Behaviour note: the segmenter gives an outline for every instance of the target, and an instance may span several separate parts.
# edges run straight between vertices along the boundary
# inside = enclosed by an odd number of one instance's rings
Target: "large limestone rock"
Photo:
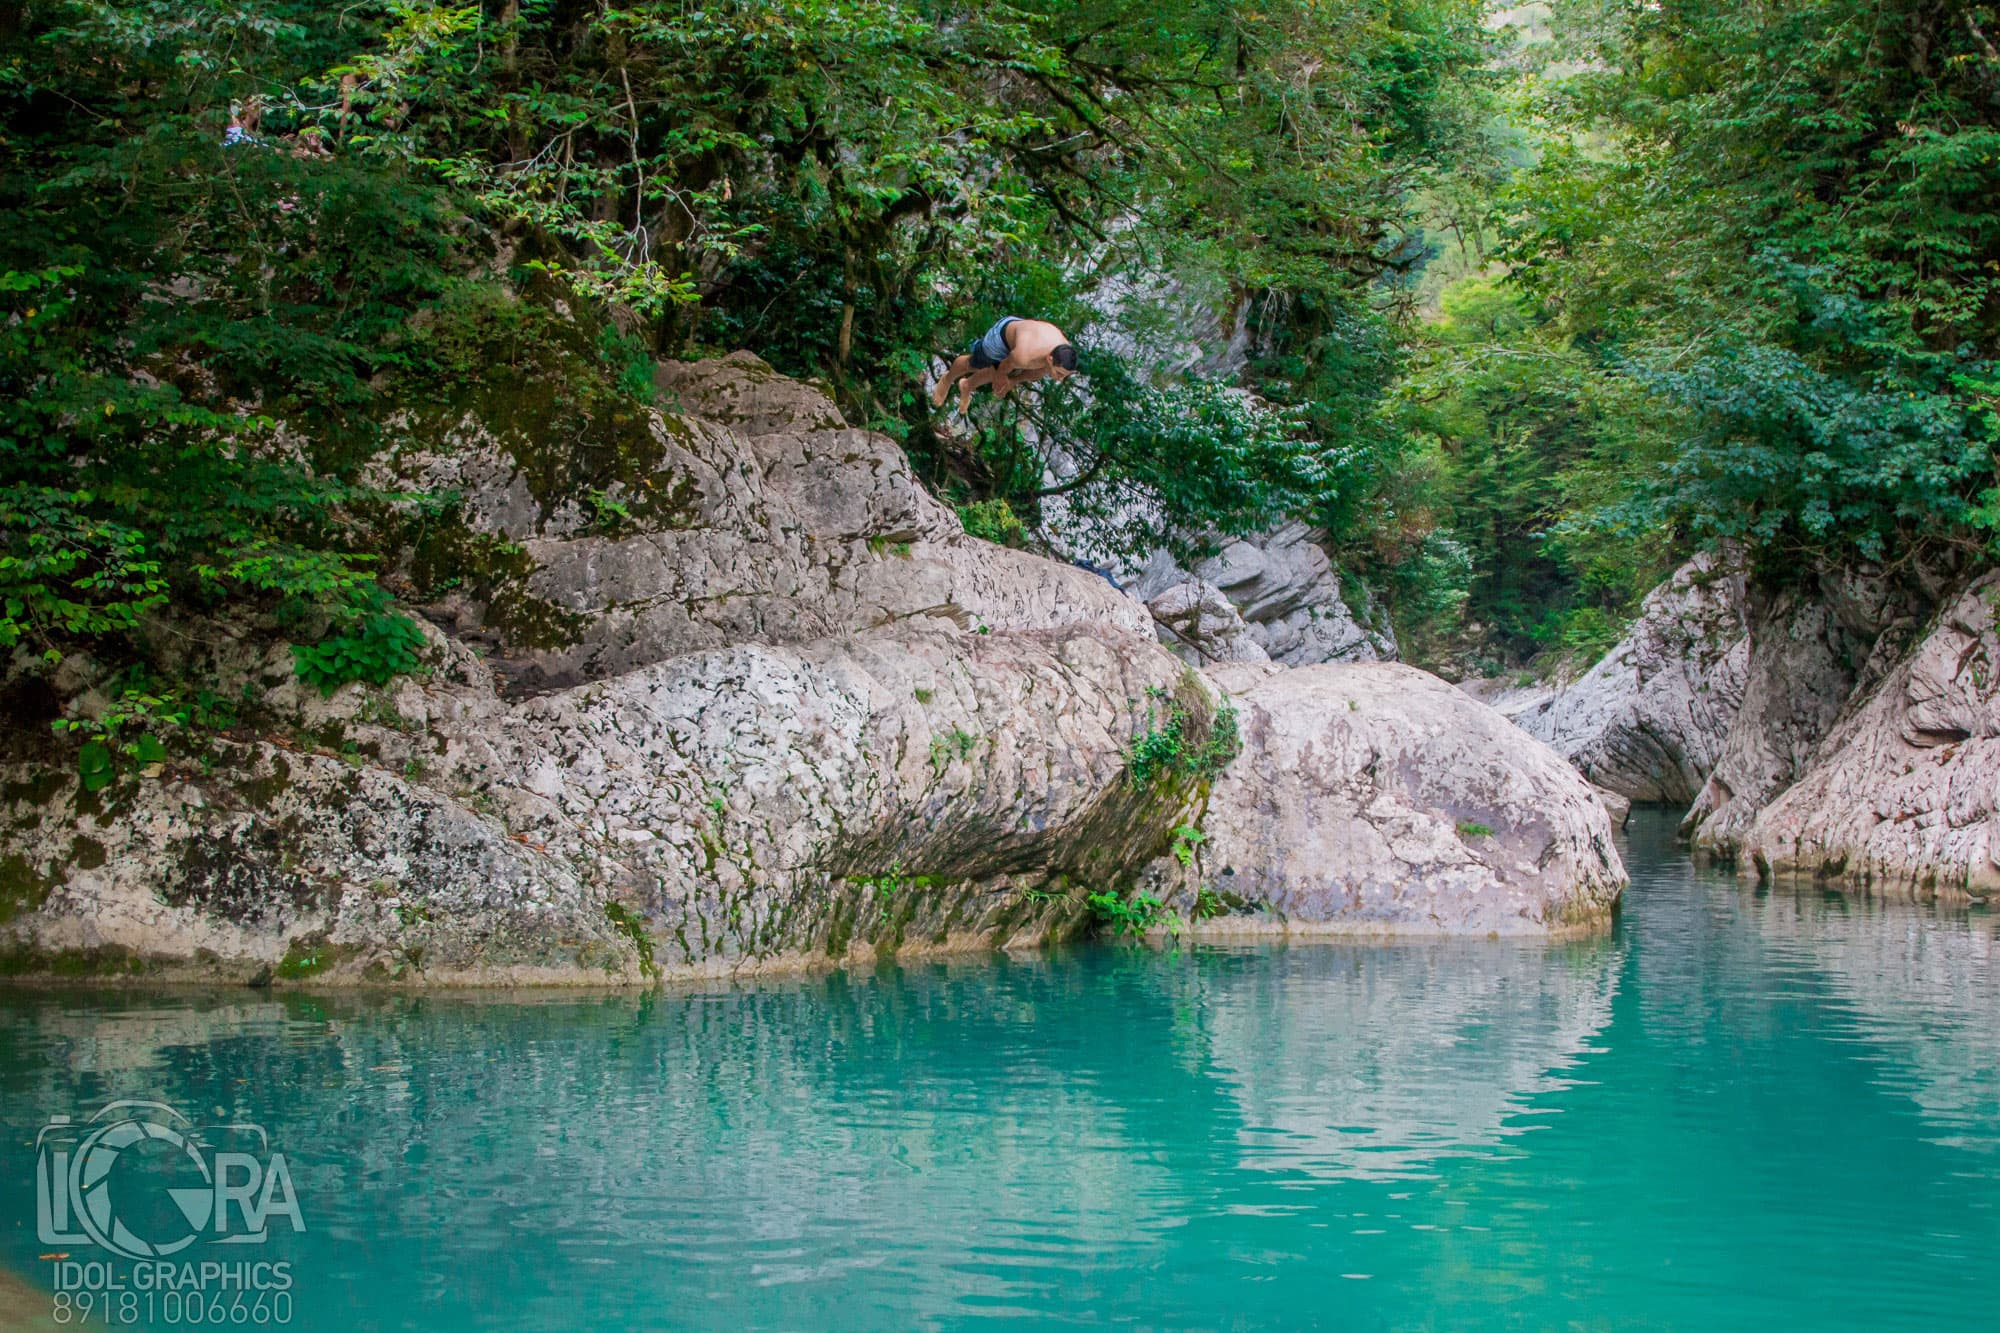
[[[1807,872],[1840,883],[1877,891],[1986,896],[2000,885],[2000,658],[2000,636],[1996,636],[1994,602],[2000,595],[2000,575],[1988,575],[1949,603],[1911,653],[1831,730],[1792,785],[1756,813],[1743,837],[1743,853],[1764,873]]]
[[[519,445],[466,421],[422,449],[410,441],[376,459],[376,481],[460,495],[451,540],[505,559],[505,573],[442,603],[427,676],[318,696],[295,679],[287,648],[222,628],[185,638],[227,694],[255,686],[256,724],[93,794],[47,754],[0,763],[0,971],[427,984],[614,981],[752,971],[909,952],[1034,945],[1085,928],[1089,892],[1156,882],[1193,900],[1206,887],[1256,927],[1546,933],[1605,918],[1621,877],[1587,787],[1498,716],[1414,670],[1291,671],[1241,683],[1244,753],[1212,787],[1182,769],[1140,784],[1128,756],[1169,715],[1186,746],[1203,745],[1222,705],[1219,691],[1158,644],[1146,609],[1089,572],[973,540],[917,486],[892,442],[844,426],[822,396],[743,356],[661,372],[689,417],[654,412],[634,424],[617,478],[597,496],[564,492]],[[1179,828],[1212,829],[1193,867],[1169,854]]]
[[[1206,835],[1187,867],[1165,859],[1152,872],[1193,915],[1202,916],[1197,896],[1206,889],[1233,910],[1201,924],[1210,933],[1544,933],[1606,924],[1626,881],[1607,814],[1587,783],[1557,753],[1523,735],[1497,713],[1427,673],[1396,664],[1323,665],[1261,675],[1254,667],[1218,671],[1232,692],[1244,749],[1212,786],[1199,826]]]
[[[916,619],[945,619],[974,632],[1096,624],[1152,634],[1146,609],[1088,571],[966,538],[956,514],[923,491],[893,440],[845,426],[831,401],[816,389],[783,377],[746,352],[711,362],[662,365],[660,383],[692,416],[649,413],[641,426],[649,442],[646,459],[594,497],[538,499],[534,456],[524,457],[473,419],[448,434],[444,447],[396,450],[374,461],[370,480],[393,490],[461,493],[466,545],[498,539],[521,544],[528,568],[486,597],[455,597],[426,608],[446,629],[488,644],[504,680],[523,693],[600,679],[682,654],[739,642],[800,643]]]
[[[1214,588],[1242,621],[1242,629],[1222,635],[1225,640],[1241,637],[1271,661],[1286,665],[1396,659],[1397,646],[1384,618],[1364,599],[1359,613],[1349,605],[1338,570],[1318,542],[1319,532],[1295,521],[1254,538],[1230,540],[1213,556],[1184,569],[1164,551],[1157,551],[1134,579],[1134,591],[1151,605],[1185,585],[1196,585],[1202,599]],[[1247,656],[1221,657],[1211,654],[1209,660],[1250,660]]]
[[[1595,784],[1630,801],[1690,805],[1715,767],[1743,698],[1749,655],[1743,571],[1713,552],[1692,559],[1645,599],[1639,616],[1623,639],[1579,679],[1558,689],[1498,700],[1499,709],[1520,727],[1566,756]]]
[[[322,736],[336,723],[348,756],[258,743],[227,746],[225,773],[172,772],[158,781],[122,784],[111,803],[79,802],[70,819],[42,819],[19,852],[38,877],[33,916],[13,924],[38,950],[84,960],[164,959],[169,971],[205,971],[201,958],[365,979],[540,981],[733,971],[921,943],[934,950],[1038,942],[1081,921],[1069,882],[1107,882],[1163,845],[1186,799],[1180,788],[1139,790],[1123,780],[1126,749],[1161,691],[1204,720],[1209,699],[1173,658],[1139,637],[1090,628],[980,637],[943,625],[788,648],[746,646],[693,654],[581,688],[509,703],[498,698],[478,659],[442,644],[445,665],[429,684],[403,683],[387,700],[356,685],[327,704],[280,683],[273,699]],[[60,811],[70,795],[28,790],[28,774],[12,774],[17,816],[36,798]],[[1054,884],[1054,901],[1031,900],[1026,891]]]
[[[1269,656],[1236,607],[1219,587],[1198,580],[1174,584],[1148,599],[1146,605],[1161,631],[1160,639],[1186,660],[1194,663],[1269,662]]]
[[[1753,593],[1749,610],[1750,636],[1742,701],[1713,769],[1698,794],[1683,826],[1700,850],[1733,858],[1758,812],[1801,774],[1855,694],[1883,678],[1900,655],[1926,606],[1921,590],[1870,571],[1828,571],[1770,593]]]

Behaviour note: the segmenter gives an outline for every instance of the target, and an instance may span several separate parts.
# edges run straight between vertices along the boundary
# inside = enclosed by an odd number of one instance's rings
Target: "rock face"
[[[966,538],[955,514],[922,490],[898,446],[882,435],[848,429],[825,396],[741,352],[714,362],[661,365],[658,379],[692,416],[650,415],[644,425],[651,446],[644,464],[594,498],[595,516],[581,503],[538,502],[520,465],[474,422],[460,427],[446,452],[410,451],[376,459],[371,479],[390,489],[465,493],[466,543],[499,539],[520,543],[532,568],[499,596],[426,607],[450,631],[486,641],[504,680],[520,692],[556,688],[610,676],[682,654],[739,642],[800,643],[919,618],[943,618],[974,631],[1095,624],[1152,634],[1145,610],[1087,571]],[[551,627],[540,637],[516,634],[506,613],[516,600],[542,607]]]
[[[1497,703],[1511,720],[1570,759],[1595,784],[1631,801],[1690,805],[1716,766],[1743,699],[1749,652],[1743,572],[1710,552],[1693,558],[1644,600],[1640,615],[1624,638],[1581,678],[1559,689]]]
[[[1994,602],[2000,595],[2000,575],[1988,575],[1949,603],[1910,654],[1832,728],[1793,784],[1755,814],[1742,838],[1743,854],[1764,873],[1804,872],[1871,890],[1985,896],[2000,889],[2000,813],[2000,636],[1996,636]]]
[[[1947,590],[1950,571],[1911,567],[1893,577],[1868,569],[1823,569],[1774,588],[1750,588],[1706,557],[1693,561],[1648,598],[1641,619],[1616,649],[1580,680],[1556,692],[1497,697],[1495,706],[1566,754],[1592,781],[1626,799],[1692,803],[1682,829],[1698,850],[1763,876],[1809,874],[1824,882],[1868,891],[1958,898],[1990,896],[2000,884],[2000,643],[1993,628],[2000,573]]]
[[[461,493],[457,541],[487,551],[508,537],[522,554],[507,577],[440,603],[428,675],[382,688],[352,683],[325,700],[295,679],[285,646],[217,650],[216,679],[260,694],[259,725],[95,793],[30,756],[0,770],[0,971],[415,984],[618,981],[752,971],[890,954],[1034,945],[1088,928],[1087,894],[1154,883],[1193,902],[1203,888],[1245,929],[1549,932],[1604,919],[1623,879],[1601,813],[1581,779],[1489,711],[1407,668],[1317,668],[1240,681],[1243,752],[1212,780],[1183,766],[1138,780],[1135,746],[1201,751],[1224,716],[1222,692],[1158,644],[1146,609],[1088,572],[966,538],[952,513],[925,496],[889,440],[845,427],[825,397],[741,355],[660,372],[686,414],[640,422],[634,465],[605,494],[561,497],[473,421],[431,451],[407,447],[376,460],[377,480]],[[504,613],[516,592],[556,609],[558,636]],[[1201,825],[1211,838],[1189,868],[1170,853],[1181,829]]]
[[[1146,606],[1161,630],[1161,639],[1187,662],[1203,663],[1270,662],[1268,654],[1238,610],[1222,590],[1206,582],[1196,580],[1175,584],[1148,599]]]
[[[1398,652],[1392,632],[1367,602],[1358,616],[1345,599],[1339,574],[1318,542],[1319,533],[1301,523],[1289,523],[1257,538],[1232,540],[1216,554],[1187,571],[1163,551],[1156,553],[1136,578],[1134,591],[1151,605],[1189,583],[1205,590],[1199,596],[1213,602],[1206,590],[1215,589],[1243,626],[1220,631],[1219,641],[1246,640],[1260,649],[1266,659],[1286,666],[1334,662],[1394,660]],[[1207,660],[1253,660],[1206,652]],[[1377,627],[1362,623],[1365,615],[1382,621]],[[1227,613],[1216,606],[1215,616],[1226,621]]]
[[[1920,592],[1870,573],[1830,572],[1772,593],[1753,596],[1749,610],[1751,632],[1742,702],[1719,755],[1683,826],[1699,849],[1733,857],[1758,811],[1781,793],[1804,770],[1854,696],[1882,678],[1894,664],[1923,610]]]
[[[1200,923],[1210,932],[1340,933],[1395,932],[1531,934],[1606,924],[1626,880],[1605,809],[1559,754],[1523,739],[1502,717],[1434,676],[1397,664],[1316,666],[1266,674],[1243,668],[1219,672],[1238,712],[1244,750],[1210,790],[1192,866],[1162,860],[1153,872],[1199,918],[1196,896],[1205,888],[1238,910]]]

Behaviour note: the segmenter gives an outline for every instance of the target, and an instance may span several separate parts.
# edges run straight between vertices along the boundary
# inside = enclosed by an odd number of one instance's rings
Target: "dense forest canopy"
[[[2000,272],[2000,8],[1881,0],[1713,4],[1577,0],[1497,14],[1475,0],[991,0],[721,0],[615,5],[36,0],[0,6],[0,625],[17,677],[82,651],[127,668],[135,707],[179,707],[160,627],[179,617],[247,616],[297,644],[300,672],[329,684],[408,668],[414,637],[388,594],[453,496],[389,496],[367,486],[363,464],[391,436],[509,402],[571,450],[565,480],[593,496],[615,480],[623,423],[652,404],[652,359],[749,347],[786,372],[825,379],[852,420],[897,435],[927,481],[986,536],[1032,543],[1045,494],[1084,474],[1076,505],[1114,552],[1180,551],[1296,515],[1317,524],[1346,573],[1385,594],[1413,657],[1483,671],[1606,646],[1649,585],[1700,543],[1738,539],[1775,569],[1814,561],[1979,560],[2000,519],[1993,460]],[[1056,319],[1086,350],[1083,381],[946,422],[921,392],[931,360],[1010,310]],[[1196,306],[1243,331],[1235,364],[1191,363],[1178,350]]]

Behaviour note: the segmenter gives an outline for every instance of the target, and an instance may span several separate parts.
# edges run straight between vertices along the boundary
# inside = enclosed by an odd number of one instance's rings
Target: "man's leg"
[[[971,397],[976,388],[992,383],[996,372],[989,368],[968,373],[959,383],[959,415],[966,415],[969,411]]]
[[[943,407],[953,384],[971,372],[971,358],[969,354],[960,354],[951,363],[934,387],[932,394],[934,406]]]

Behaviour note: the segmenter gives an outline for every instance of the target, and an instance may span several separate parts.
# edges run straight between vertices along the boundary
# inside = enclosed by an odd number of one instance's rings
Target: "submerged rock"
[[[743,354],[660,372],[691,417],[653,413],[625,434],[621,479],[593,499],[551,491],[512,445],[466,423],[439,449],[406,448],[375,460],[378,482],[460,493],[455,541],[506,557],[506,571],[439,604],[428,677],[319,695],[295,680],[284,645],[217,667],[218,678],[260,687],[264,734],[216,740],[206,765],[177,762],[94,793],[23,760],[0,772],[9,836],[0,856],[0,965],[13,972],[416,983],[631,982],[925,952],[1036,945],[1086,928],[1088,894],[1157,884],[1189,901],[1228,901],[1233,925],[1284,929],[1549,932],[1606,920],[1623,879],[1603,815],[1580,778],[1497,715],[1412,668],[1310,668],[1237,681],[1244,751],[1218,778],[1183,764],[1137,773],[1135,751],[1207,751],[1223,696],[1156,641],[1147,608],[1089,571],[975,540],[917,484],[892,441],[844,426],[824,396]],[[513,596],[553,609],[563,635],[505,613]],[[1209,837],[1189,867],[1172,853],[1190,827]]]

